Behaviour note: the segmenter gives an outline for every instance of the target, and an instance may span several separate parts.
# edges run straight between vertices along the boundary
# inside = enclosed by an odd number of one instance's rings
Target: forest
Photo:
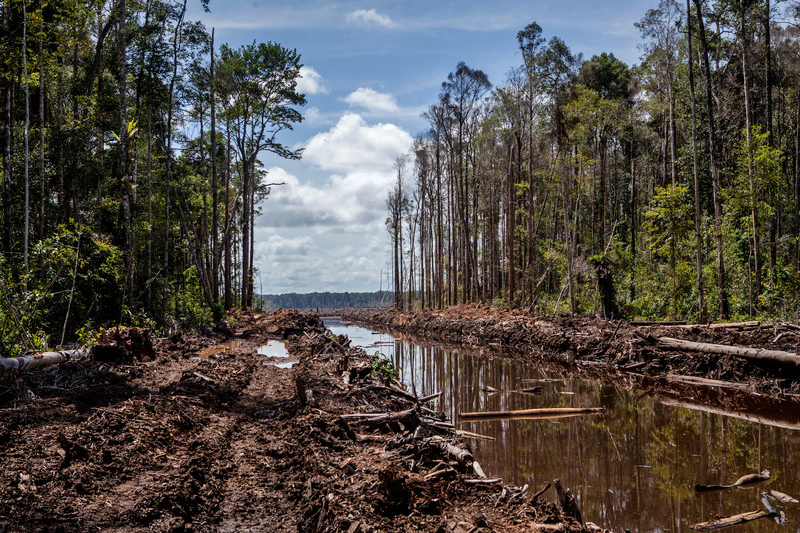
[[[558,37],[546,38],[544,29],[534,21],[517,33],[521,61],[499,86],[493,86],[483,71],[461,63],[445,78],[437,99],[423,115],[430,128],[416,137],[411,153],[395,161],[396,183],[388,195],[386,226],[392,242],[392,265],[397,308],[439,308],[468,301],[511,306],[547,313],[594,313],[610,318],[679,319],[693,321],[761,316],[796,320],[800,293],[800,90],[800,3],[792,1],[748,0],[662,0],[634,25],[640,34],[640,65],[626,65],[609,52],[583,58]]]
[[[796,318],[800,289],[800,61],[800,5],[789,0],[662,1],[635,25],[641,36],[641,64],[628,66],[608,51],[586,59],[532,21],[515,35],[522,64],[512,67],[502,85],[493,86],[483,71],[459,62],[424,115],[428,128],[416,137],[411,153],[395,162],[397,180],[386,201],[396,307],[439,308],[465,302],[480,302],[550,313],[594,313],[607,317],[669,318],[699,321],[756,316]],[[88,340],[100,328],[113,325],[156,326],[165,330],[220,320],[229,308],[254,308],[254,223],[272,184],[258,158],[266,152],[294,160],[302,153],[282,144],[282,134],[301,121],[306,96],[297,90],[301,53],[272,42],[256,42],[236,48],[215,42],[214,31],[186,18],[188,0],[7,0],[2,3],[0,111],[0,353],[6,355]]]
[[[301,154],[281,144],[281,134],[301,121],[305,96],[297,90],[301,54],[273,42],[253,43],[236,49],[214,43],[214,31],[186,18],[188,0],[5,0],[2,4],[2,37],[0,41],[0,132],[2,184],[0,195],[0,353],[6,355],[88,339],[99,328],[119,324],[142,326],[155,325],[169,329],[219,320],[226,309],[253,307],[253,223],[270,188],[258,157],[266,151],[294,160]]]

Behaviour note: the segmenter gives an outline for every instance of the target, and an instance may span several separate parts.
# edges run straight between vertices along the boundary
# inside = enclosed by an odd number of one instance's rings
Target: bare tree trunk
[[[701,43],[703,49],[702,54],[704,75],[706,82],[706,98],[709,139],[709,154],[712,177],[712,189],[715,217],[715,233],[717,248],[717,274],[719,297],[719,316],[726,319],[729,315],[729,309],[726,272],[724,261],[724,247],[722,229],[722,216],[721,189],[716,148],[717,143],[716,134],[716,125],[712,94],[712,82],[710,69],[708,43],[706,37],[702,9],[703,0],[694,0],[697,14],[699,31]]]
[[[219,298],[219,275],[218,232],[218,189],[217,162],[216,114],[215,87],[215,70],[214,28],[212,28],[211,41],[210,81],[211,119],[211,156],[212,178],[212,226],[211,230],[212,264],[212,293],[215,304]]]
[[[233,305],[232,282],[232,264],[231,241],[230,228],[232,224],[231,218],[233,215],[230,208],[231,155],[231,148],[230,139],[228,136],[227,141],[226,173],[225,178],[225,225],[226,231],[224,234],[224,251],[225,255],[224,264],[224,293],[225,310],[230,309]],[[227,131],[230,132],[230,124],[227,124]]]
[[[514,256],[514,225],[515,202],[514,179],[514,145],[509,143],[507,182],[506,216],[507,264],[507,301],[508,305],[513,305],[515,289],[514,268],[515,259]]]
[[[122,215],[124,242],[125,285],[125,296],[128,306],[133,306],[133,241],[132,237],[133,225],[131,207],[132,186],[130,171],[129,138],[127,114],[127,58],[126,25],[127,5],[125,0],[119,0],[118,43],[119,67],[119,95],[120,99],[119,118],[119,157],[120,189],[122,196]]]
[[[695,221],[696,243],[696,259],[698,299],[698,321],[702,323],[706,322],[706,313],[703,282],[703,266],[701,217],[702,219],[700,196],[699,165],[697,147],[697,140],[696,131],[697,127],[694,73],[694,63],[692,41],[691,7],[690,0],[687,0],[687,34],[688,56],[688,66],[692,121],[692,142],[694,185]]]
[[[170,199],[172,171],[172,124],[174,100],[174,87],[177,80],[178,61],[179,49],[182,43],[181,28],[188,0],[184,0],[182,10],[176,23],[173,39],[173,71],[169,88],[169,103],[167,125],[166,181],[165,192],[165,233],[163,274],[164,282],[164,299],[165,307],[168,307],[169,284],[169,265],[170,227]]]
[[[39,60],[39,133],[40,150],[39,151],[39,182],[40,187],[39,210],[39,225],[38,238],[41,242],[44,238],[45,197],[46,186],[45,181],[45,100],[43,37],[40,35],[38,48]]]
[[[677,133],[675,117],[675,101],[674,90],[672,86],[672,80],[670,75],[670,86],[668,87],[669,107],[669,127],[670,149],[671,171],[672,185],[675,186],[678,180],[677,159]]]
[[[748,175],[750,190],[751,215],[753,235],[753,245],[755,280],[755,294],[756,306],[760,309],[759,301],[762,289],[762,271],[760,252],[759,220],[757,204],[758,188],[754,175],[753,162],[752,129],[752,114],[750,98],[749,61],[749,47],[746,33],[745,14],[745,0],[740,0],[740,26],[742,53],[742,61],[746,124],[746,143],[748,166]]]
[[[25,272],[27,275],[29,259],[28,255],[29,241],[29,217],[30,205],[29,198],[30,194],[29,171],[29,140],[30,118],[29,77],[27,63],[27,14],[26,3],[23,1],[23,70],[25,93],[25,118],[24,141],[24,185],[25,189],[24,206],[24,242],[23,246],[24,254],[24,266]]]
[[[252,164],[252,160],[242,161],[243,186],[242,191],[243,202],[242,221],[242,240],[241,247],[242,251],[241,274],[241,310],[247,309],[249,300],[248,295],[248,291],[250,284],[250,274],[249,270],[250,262],[250,195]],[[245,150],[243,146],[239,146],[240,153],[244,154]]]
[[[9,197],[11,188],[11,157],[13,145],[13,133],[12,122],[13,118],[12,109],[12,90],[13,84],[11,79],[6,79],[4,122],[5,143],[4,150],[2,183],[3,195],[2,201],[3,217],[3,253],[7,255],[11,253],[11,217],[10,212],[11,202]],[[7,41],[11,40],[10,23],[10,1],[3,1],[3,26]]]

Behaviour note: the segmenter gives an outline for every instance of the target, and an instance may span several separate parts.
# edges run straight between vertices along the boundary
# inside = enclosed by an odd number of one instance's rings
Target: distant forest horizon
[[[369,307],[391,307],[394,303],[394,293],[386,291],[377,291],[373,292],[322,292],[300,293],[270,294],[258,295],[262,304],[262,308],[267,310],[286,309],[310,310],[321,309],[362,308]]]

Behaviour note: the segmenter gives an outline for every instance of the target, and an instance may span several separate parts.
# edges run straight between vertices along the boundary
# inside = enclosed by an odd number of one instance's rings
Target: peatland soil
[[[468,449],[442,417],[373,369],[373,358],[323,328],[317,317],[287,310],[269,314],[238,316],[234,326],[153,339],[138,329],[110,331],[88,357],[52,367],[0,376],[0,446],[4,468],[0,469],[0,532],[79,531],[394,532],[583,531],[598,528],[575,521],[554,504],[556,491],[514,487],[482,476]],[[290,359],[280,359],[257,352],[271,339],[285,339]]]

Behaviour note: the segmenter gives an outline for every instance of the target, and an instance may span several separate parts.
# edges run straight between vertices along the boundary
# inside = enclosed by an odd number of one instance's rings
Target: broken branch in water
[[[713,531],[758,520],[763,518],[767,518],[771,516],[771,514],[762,510],[749,512],[726,517],[722,517],[711,521],[700,523],[690,526],[690,529],[697,531]]]

